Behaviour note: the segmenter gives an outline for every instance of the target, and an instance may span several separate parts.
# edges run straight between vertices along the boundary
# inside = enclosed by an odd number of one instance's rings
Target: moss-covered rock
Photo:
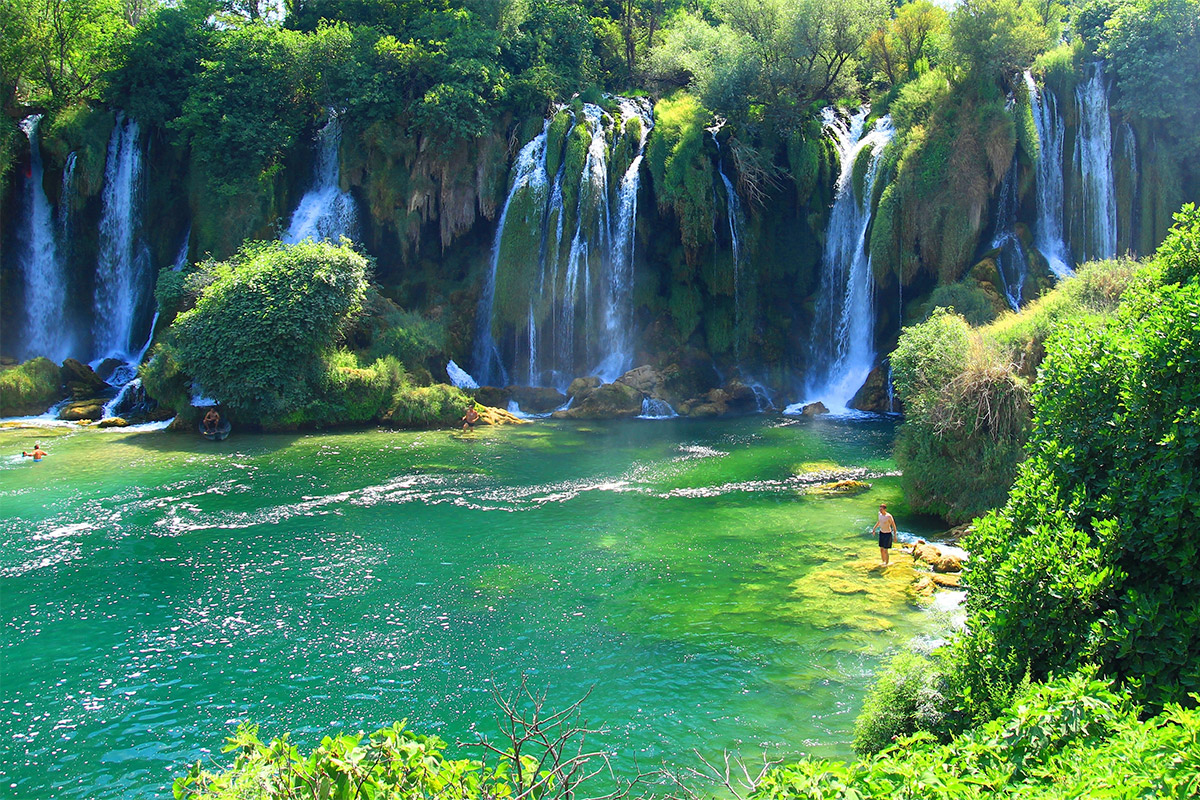
[[[62,384],[59,368],[47,358],[39,357],[20,365],[0,370],[0,416],[22,416],[43,413],[63,397]]]
[[[90,366],[72,358],[68,358],[63,363],[60,373],[60,380],[72,398],[78,399],[89,398],[99,396],[111,388]]]
[[[59,412],[58,419],[66,421],[97,421],[102,419],[106,400],[102,398],[91,398],[67,403]]]
[[[614,383],[601,386],[586,393],[581,400],[573,404],[571,408],[553,412],[552,416],[557,419],[611,419],[637,416],[641,412],[643,397],[642,393],[624,384]]]

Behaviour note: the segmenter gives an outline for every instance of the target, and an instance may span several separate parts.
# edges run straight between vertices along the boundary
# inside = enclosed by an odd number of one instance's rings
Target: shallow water
[[[903,531],[928,534],[903,506],[896,477],[873,477],[871,491],[854,498],[809,495],[796,472],[836,466],[887,473],[894,424],[886,420],[812,420],[762,416],[715,422],[677,420],[565,425],[551,421],[471,433],[365,431],[333,434],[234,436],[222,444],[166,432],[85,431],[49,434],[40,440],[51,455],[37,466],[15,454],[32,445],[29,431],[0,430],[0,622],[3,626],[0,714],[0,785],[13,797],[143,798],[169,795],[169,781],[191,761],[212,756],[240,719],[259,722],[265,739],[291,729],[302,748],[335,731],[371,730],[399,719],[454,743],[497,730],[492,686],[513,690],[523,675],[558,708],[591,692],[583,708],[589,722],[609,729],[595,740],[625,762],[690,764],[728,748],[747,754],[847,756],[853,719],[880,660],[931,624],[905,593],[912,574],[904,564],[882,573],[870,529],[879,501],[887,501]]]

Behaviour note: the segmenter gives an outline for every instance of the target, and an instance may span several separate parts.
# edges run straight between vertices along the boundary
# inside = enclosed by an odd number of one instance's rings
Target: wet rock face
[[[497,408],[506,408],[512,396],[509,389],[505,388],[490,386],[483,386],[474,392],[474,398],[480,405]]]
[[[883,413],[896,412],[900,411],[898,398],[894,400],[895,408],[889,394],[888,371],[884,365],[878,365],[870,372],[864,384],[853,397],[849,404],[851,408],[861,411]]]
[[[545,387],[517,386],[510,386],[506,388],[511,399],[517,402],[522,411],[535,414],[548,413],[560,407],[567,402],[567,397],[556,389]]]
[[[58,415],[58,419],[66,421],[93,421],[100,420],[103,416],[103,411],[106,400],[100,398],[95,399],[87,399],[69,403],[62,408]]]
[[[101,395],[107,391],[111,391],[111,387],[89,366],[72,358],[68,358],[63,363],[61,369],[62,380],[70,395],[76,399],[94,398]]]

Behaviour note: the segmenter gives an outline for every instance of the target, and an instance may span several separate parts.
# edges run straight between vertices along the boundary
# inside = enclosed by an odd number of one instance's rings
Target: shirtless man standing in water
[[[889,550],[893,543],[893,537],[897,530],[893,516],[886,509],[886,504],[881,504],[879,508],[879,518],[871,532],[879,531],[878,539],[881,557],[881,565],[885,567],[889,564]]]

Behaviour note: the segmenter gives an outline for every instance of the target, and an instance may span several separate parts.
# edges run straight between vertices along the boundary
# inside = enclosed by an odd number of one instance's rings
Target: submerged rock
[[[865,492],[871,489],[872,485],[863,481],[853,480],[843,480],[816,486],[809,490],[811,494],[831,496],[854,496]]]

